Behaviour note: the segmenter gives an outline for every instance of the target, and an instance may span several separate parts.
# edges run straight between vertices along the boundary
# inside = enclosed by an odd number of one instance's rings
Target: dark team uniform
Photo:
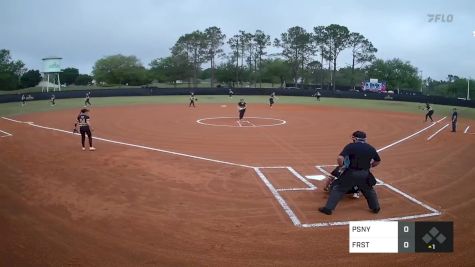
[[[195,107],[195,102],[196,98],[193,93],[192,95],[191,93],[190,98],[189,108],[190,107],[192,106]]]
[[[325,206],[318,210],[329,215],[330,215],[344,195],[356,186],[363,194],[367,200],[369,208],[375,213],[379,212],[380,208],[376,192],[373,187],[376,183],[374,176],[372,176],[369,170],[371,166],[371,161],[381,161],[381,160],[375,148],[364,142],[356,141],[345,146],[345,147],[339,155],[349,160],[349,164],[346,170],[341,175],[332,185],[330,194]]]
[[[22,101],[22,105],[25,105],[26,101],[26,99],[25,95],[22,95],[21,100]]]
[[[239,110],[239,120],[241,120],[244,116],[246,109],[246,101],[245,103],[242,99],[238,104]]]
[[[316,95],[317,101],[321,101],[320,100],[321,95],[320,92],[317,92]]]
[[[452,115],[452,132],[456,132],[456,127],[458,116],[458,114],[455,108]]]
[[[234,93],[230,88],[229,92],[229,96],[231,99]]]
[[[428,111],[427,112],[425,116],[425,120],[426,122],[429,117],[432,123],[433,122],[432,115],[434,114],[434,110],[432,108],[429,104],[426,104],[426,108],[424,108]]]
[[[274,103],[274,95],[271,95],[269,99],[269,103],[270,107],[272,107]]]
[[[54,106],[55,104],[55,96],[54,93],[51,97],[51,101],[50,99],[51,102],[51,105]]]
[[[90,118],[87,114],[83,113],[80,113],[77,118],[77,124],[79,127],[79,131],[81,135],[81,141],[83,149],[85,148],[85,138],[86,134],[88,136],[89,146],[91,150],[93,149],[92,142],[92,134],[88,123]]]
[[[90,93],[88,93],[90,92],[86,93],[85,104],[85,106],[90,105],[91,105],[90,100]]]

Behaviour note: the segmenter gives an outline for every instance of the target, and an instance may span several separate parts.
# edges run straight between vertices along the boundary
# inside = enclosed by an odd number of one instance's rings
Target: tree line
[[[378,50],[368,38],[341,25],[333,24],[326,26],[317,26],[309,31],[299,26],[291,27],[272,40],[270,36],[260,29],[253,32],[239,31],[228,38],[219,27],[214,26],[181,35],[171,48],[169,56],[153,59],[146,68],[136,56],[115,55],[103,57],[95,62],[91,76],[81,73],[75,68],[63,69],[59,79],[65,84],[88,84],[94,79],[99,85],[143,85],[156,82],[174,85],[179,81],[187,83],[190,87],[197,86],[199,81],[209,80],[209,86],[214,87],[218,84],[234,87],[247,86],[262,87],[262,83],[269,83],[283,87],[290,83],[297,86],[311,84],[324,89],[336,89],[336,85],[355,89],[363,81],[375,78],[386,82],[389,90],[403,89],[417,91],[423,86],[427,93],[446,95],[455,95],[462,91],[461,82],[455,79],[448,81],[434,81],[430,77],[422,81],[418,69],[409,62],[396,58],[388,60],[377,59],[375,55]],[[28,86],[39,78],[39,71],[31,70],[27,72],[22,61],[12,61],[7,50],[1,50],[0,85],[2,90]],[[337,69],[337,62],[343,50],[351,53],[351,64]],[[270,48],[277,52],[269,53]]]

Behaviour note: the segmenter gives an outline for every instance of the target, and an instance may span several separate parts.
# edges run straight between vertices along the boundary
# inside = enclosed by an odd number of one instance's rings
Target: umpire
[[[375,167],[379,164],[381,160],[375,148],[372,146],[366,143],[366,133],[361,131],[357,131],[352,134],[353,143],[346,145],[338,157],[337,160],[339,166],[343,166],[346,160],[347,167],[339,179],[337,179],[332,187],[330,194],[325,207],[319,208],[319,211],[328,215],[331,215],[338,203],[346,192],[355,186],[359,188],[365,197],[370,209],[373,213],[378,213],[380,210],[377,195],[373,187],[376,183],[376,181],[369,171],[370,167]]]

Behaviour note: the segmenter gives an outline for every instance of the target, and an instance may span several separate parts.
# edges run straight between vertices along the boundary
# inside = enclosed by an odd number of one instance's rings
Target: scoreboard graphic
[[[453,222],[416,222],[382,221],[357,221],[349,223],[349,253],[403,253],[426,252],[453,252]]]

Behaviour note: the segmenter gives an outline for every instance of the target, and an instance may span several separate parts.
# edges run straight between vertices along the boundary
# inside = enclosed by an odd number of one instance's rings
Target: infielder
[[[456,132],[456,127],[458,116],[457,109],[455,108],[453,108],[452,119],[452,132]]]
[[[190,100],[189,107],[193,106],[194,108],[195,106],[195,101],[197,101],[197,99],[194,94],[193,91],[190,95]]]
[[[429,117],[432,123],[433,121],[432,116],[434,113],[434,111],[429,103],[426,103],[426,107],[425,109],[427,112],[425,116],[425,122],[427,122],[427,120]]]
[[[238,103],[239,119],[240,120],[242,120],[244,116],[247,106],[246,102],[244,102],[244,99],[240,99],[240,102]]]
[[[90,122],[89,111],[88,109],[84,108],[85,109],[81,109],[81,113],[77,116],[77,121],[74,128],[73,132],[77,132],[77,126],[79,126],[79,131],[81,135],[82,150],[84,151],[86,149],[85,146],[85,137],[87,133],[89,144],[89,150],[92,151],[96,150],[92,145],[92,135],[91,131],[93,131],[94,130]]]
[[[274,92],[270,95],[269,102],[270,107],[272,107],[275,102],[274,100],[275,96],[275,92]]]

